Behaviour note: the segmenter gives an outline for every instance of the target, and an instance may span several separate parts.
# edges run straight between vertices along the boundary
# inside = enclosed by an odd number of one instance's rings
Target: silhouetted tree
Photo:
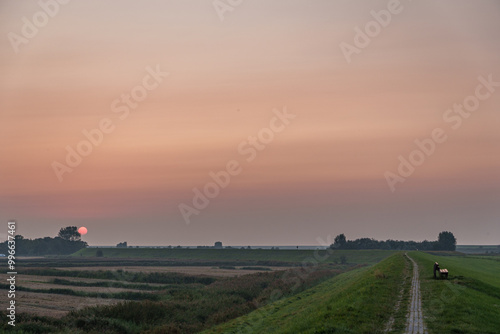
[[[344,234],[338,234],[334,239],[333,249],[334,248],[343,248],[343,247],[346,243],[346,238]]]
[[[444,232],[439,233],[438,240],[438,244],[440,249],[442,250],[446,250],[455,251],[456,249],[456,239],[453,234],[453,233],[446,231],[442,231]]]
[[[74,241],[64,239],[60,237],[56,237],[54,238],[48,237],[32,239],[27,239],[20,235],[16,235],[15,239],[16,241],[16,254],[24,256],[60,255],[65,255],[73,253],[87,246],[87,243],[80,240]],[[7,249],[7,241],[0,244],[0,253],[6,253]]]
[[[451,232],[442,232],[439,236],[439,241],[429,241],[425,240],[421,242],[393,240],[389,239],[385,241],[379,241],[372,238],[360,238],[353,240],[346,240],[344,233],[339,235],[334,239],[334,244],[330,245],[330,248],[335,249],[378,249],[401,250],[424,250],[422,251],[431,250],[455,250],[456,246],[456,240]]]
[[[74,241],[78,241],[82,238],[76,226],[67,226],[69,227],[61,228],[57,236],[65,240]]]

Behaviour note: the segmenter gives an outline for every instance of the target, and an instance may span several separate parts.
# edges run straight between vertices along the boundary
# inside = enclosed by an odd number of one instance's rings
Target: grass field
[[[482,254],[487,252],[490,253],[499,253],[500,255],[500,245],[457,245],[456,250],[463,253],[470,254]]]
[[[250,250],[230,249],[216,250],[208,249],[103,249],[105,257],[94,257],[95,249],[82,251],[70,257],[27,258],[20,261],[17,285],[18,301],[16,333],[195,333],[248,313],[278,297],[293,296],[329,278],[365,265],[371,265],[394,253],[389,251]],[[0,288],[5,289],[6,285],[1,283]],[[0,327],[0,331],[8,327]],[[4,302],[0,302],[4,309]]]
[[[483,257],[473,256],[440,256],[417,252],[411,252],[410,254],[419,265],[424,312],[430,333],[499,333],[500,325],[500,262],[495,257],[487,256]],[[447,268],[449,272],[448,280],[433,280],[433,262],[438,262],[441,268]]]
[[[83,252],[71,257],[22,259],[17,282],[17,325],[13,330],[5,324],[0,325],[0,332],[6,331],[20,333],[90,333],[125,334],[198,333],[303,333],[382,333],[390,325],[390,333],[404,333],[408,307],[411,265],[402,252],[369,250],[319,251],[304,250],[176,249],[111,249],[114,257],[93,257]],[[419,265],[423,306],[429,333],[497,333],[500,323],[500,256],[488,255],[466,255],[456,252],[409,252]],[[435,260],[450,271],[449,280],[433,280],[432,265]],[[0,300],[0,306],[5,309],[5,298]]]
[[[169,273],[168,277],[139,273],[124,273],[113,280],[99,278],[92,282],[60,278],[46,280],[47,289],[34,289],[33,284],[38,287],[44,284],[37,275],[32,277],[38,282],[19,282],[18,293],[37,293],[45,298],[42,308],[58,310],[62,305],[57,300],[65,299],[67,294],[71,297],[80,296],[82,302],[95,297],[95,293],[99,293],[100,297],[107,300],[117,297],[124,299],[139,299],[139,301],[120,302],[112,305],[78,308],[59,319],[54,318],[61,313],[47,318],[42,318],[21,313],[25,310],[19,299],[18,310],[18,322],[14,331],[30,333],[60,333],[69,330],[73,333],[196,333],[206,328],[242,315],[254,310],[260,303],[266,303],[274,292],[278,291],[286,296],[300,292],[330,277],[339,274],[343,270],[319,268],[313,272],[298,269],[283,271],[268,271],[235,277],[218,277],[205,282],[206,276],[191,276]],[[168,278],[170,283],[159,290],[154,291],[149,288],[138,295],[137,290],[143,289],[148,285],[131,283],[137,281],[143,282],[151,280],[155,282],[159,279],[164,280]],[[127,290],[128,295],[123,292],[109,292],[113,287],[101,285],[105,282],[119,284],[121,289]],[[96,277],[107,276],[106,271],[94,271]],[[65,271],[65,273],[78,275],[83,271]],[[9,328],[6,324],[2,324],[0,332]],[[63,288],[54,289],[56,283]],[[91,272],[86,271],[85,276],[90,276]],[[72,298],[76,306],[80,303]],[[47,299],[51,294],[54,299]],[[81,285],[88,289],[83,290]]]
[[[141,248],[99,248],[103,253],[104,257],[113,258],[146,258],[186,260],[235,261],[284,262],[291,262],[298,263],[316,258],[323,257],[327,254],[325,250],[282,250],[260,249],[195,249]],[[394,251],[384,250],[335,250],[331,255],[326,258],[324,262],[339,262],[342,256],[347,257],[347,262],[352,263],[374,264],[394,253]],[[97,248],[87,248],[79,251],[72,255],[74,257],[96,257]]]
[[[264,267],[252,266],[131,266],[106,266],[104,269],[102,266],[94,267],[93,266],[87,267],[66,267],[54,268],[61,270],[78,270],[82,271],[89,270],[114,270],[116,271],[121,270],[129,272],[141,272],[145,273],[152,272],[169,272],[182,273],[190,275],[222,276],[239,276],[263,271],[284,270],[292,268],[283,266],[278,267],[268,266]]]
[[[366,267],[351,271],[340,275],[290,298],[277,301],[272,304],[263,307],[249,314],[207,331],[205,333],[373,333],[382,333],[395,309],[395,304],[399,297],[402,283],[407,285],[403,291],[403,298],[408,297],[406,292],[410,281],[404,279],[408,274],[408,265],[402,253],[398,253],[371,267]],[[395,321],[392,333],[399,333],[403,331],[405,322],[406,308],[402,307],[394,313]],[[401,304],[406,304],[404,299]]]

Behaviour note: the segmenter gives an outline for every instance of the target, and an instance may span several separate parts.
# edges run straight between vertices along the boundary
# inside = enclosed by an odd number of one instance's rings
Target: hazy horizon
[[[246,245],[315,245],[342,232],[350,239],[366,237],[382,240],[436,240],[440,231],[452,231],[459,245],[500,245],[500,113],[500,4],[496,1],[399,1],[365,1],[246,0],[221,14],[211,0],[189,1],[126,1],[102,3],[94,0],[64,3],[47,15],[37,2],[3,2],[0,6],[0,184],[0,219],[4,225],[0,238],[5,239],[8,219],[17,219],[17,232],[28,238],[55,236],[62,226],[86,226],[89,232],[82,239],[92,245],[114,245],[125,240],[130,245],[211,245],[215,242]],[[400,156],[407,161],[425,160],[405,177],[399,172]],[[366,40],[355,35],[369,23],[381,29]],[[412,153],[433,137],[434,148],[421,156]],[[387,172],[400,178],[391,188]],[[85,152],[68,160],[68,150]],[[192,201],[207,186],[210,194]],[[454,109],[457,104],[465,104],[471,111]],[[214,181],[210,173],[228,174]],[[381,13],[393,10],[389,22]]]

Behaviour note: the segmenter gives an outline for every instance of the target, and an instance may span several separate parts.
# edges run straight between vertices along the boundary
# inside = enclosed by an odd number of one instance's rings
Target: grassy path
[[[413,276],[411,286],[411,299],[409,311],[407,318],[407,324],[405,334],[428,334],[427,330],[423,320],[423,316],[421,299],[420,288],[419,271],[417,263],[410,257],[406,254],[404,255],[409,258],[413,265]]]

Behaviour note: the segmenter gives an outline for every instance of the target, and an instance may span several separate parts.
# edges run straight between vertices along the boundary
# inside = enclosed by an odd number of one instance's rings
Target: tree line
[[[16,251],[16,255],[27,256],[59,255],[66,255],[74,253],[80,249],[88,246],[88,244],[81,240],[81,236],[76,226],[69,226],[61,229],[56,237],[49,237],[30,239],[25,238],[21,235],[15,235]],[[8,250],[7,241],[0,243],[0,253],[7,254]]]
[[[444,231],[438,234],[438,241],[429,241],[425,240],[420,242],[412,241],[402,241],[389,239],[385,241],[379,241],[372,238],[361,238],[353,240],[347,240],[345,234],[340,234],[335,237],[334,242],[330,247],[334,249],[373,249],[396,250],[431,250],[456,251],[456,239],[452,232]]]

